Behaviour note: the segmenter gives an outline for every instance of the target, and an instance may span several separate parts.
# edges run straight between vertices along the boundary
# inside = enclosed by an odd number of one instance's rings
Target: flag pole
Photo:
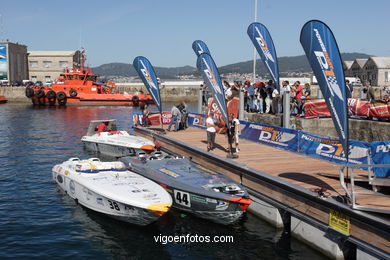
[[[256,81],[256,62],[257,52],[255,47],[253,47],[253,83],[257,82]],[[254,17],[254,22],[257,22],[257,14],[258,4],[258,0],[255,0]]]

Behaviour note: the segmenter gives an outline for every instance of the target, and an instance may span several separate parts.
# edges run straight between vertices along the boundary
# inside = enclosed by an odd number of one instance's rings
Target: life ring
[[[35,96],[38,98],[41,98],[45,96],[45,93],[43,89],[39,89],[35,92]]]
[[[46,93],[46,97],[49,99],[55,99],[56,97],[56,92],[52,90],[50,90]]]
[[[61,91],[57,93],[57,99],[60,101],[66,99],[66,93],[62,91]]]
[[[70,89],[69,93],[70,97],[76,97],[78,94],[76,90],[74,89]]]
[[[132,97],[133,106],[138,106],[139,104],[139,97],[135,95],[135,96]]]
[[[26,87],[25,92],[26,97],[28,98],[32,98],[34,95],[34,90],[32,88],[28,87]]]

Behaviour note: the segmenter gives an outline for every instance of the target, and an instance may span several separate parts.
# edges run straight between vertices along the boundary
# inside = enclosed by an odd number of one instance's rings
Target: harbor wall
[[[161,97],[163,102],[179,102],[183,100],[187,102],[196,102],[198,98],[198,92],[200,85],[202,81],[177,81],[167,82],[169,81],[161,83],[160,89],[161,87]],[[29,102],[28,98],[25,97],[25,92],[24,87],[0,87],[0,95],[6,96],[9,102]],[[141,90],[145,93],[147,93],[147,90],[143,83],[116,83],[119,93],[123,93],[126,92],[130,93],[134,93]],[[376,99],[382,99],[385,93],[383,88],[378,87],[373,87],[374,89]],[[317,98],[318,89],[318,85],[314,85],[310,87],[312,92],[312,97]],[[356,89],[353,96],[357,98],[359,97],[359,89]]]

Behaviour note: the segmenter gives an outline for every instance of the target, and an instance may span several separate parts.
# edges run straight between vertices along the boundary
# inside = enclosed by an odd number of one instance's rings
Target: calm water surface
[[[85,209],[61,192],[51,178],[51,168],[56,164],[64,161],[71,157],[88,158],[82,148],[81,137],[86,131],[90,120],[116,118],[120,129],[130,129],[131,107],[81,107],[71,106],[64,108],[35,108],[28,104],[6,104],[0,107],[0,259],[8,258],[25,259],[49,259],[60,258],[83,259],[89,258],[98,259],[162,259],[179,258],[200,259],[233,259],[242,258],[265,259],[319,259],[324,258],[306,246],[251,215],[247,214],[240,222],[232,226],[223,226],[174,211],[163,216],[158,222],[146,227],[139,227],[119,222]],[[233,235],[234,243],[203,244],[199,243],[185,244],[161,244],[155,242],[154,237],[160,235]]]

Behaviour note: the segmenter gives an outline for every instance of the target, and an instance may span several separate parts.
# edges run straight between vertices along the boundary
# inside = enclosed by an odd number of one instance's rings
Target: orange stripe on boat
[[[232,198],[224,198],[228,201],[230,201],[238,203],[239,207],[244,211],[248,208],[251,203],[251,200],[248,198],[236,198],[230,197]]]

